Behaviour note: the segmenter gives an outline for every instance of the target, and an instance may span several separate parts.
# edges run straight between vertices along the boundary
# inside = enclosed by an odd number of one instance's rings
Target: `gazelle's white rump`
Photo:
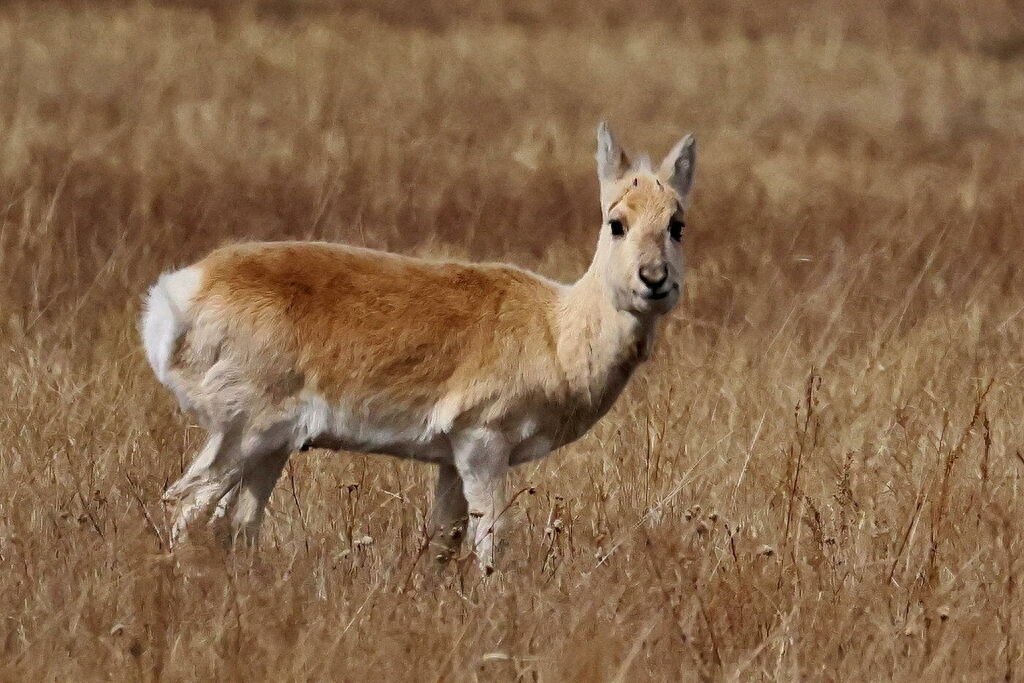
[[[144,346],[147,358],[158,379],[166,384],[171,362],[178,341],[187,328],[187,314],[192,300],[199,288],[200,271],[196,268],[186,268],[175,272],[162,275],[150,289],[147,297],[141,326]],[[183,407],[186,405],[184,396],[175,390]]]
[[[685,138],[655,172],[648,164],[633,166],[604,125],[599,130],[598,164],[604,218],[593,263],[579,281],[565,286],[511,265],[429,261],[320,241],[253,243],[222,247],[191,267],[162,277],[150,291],[142,326],[147,355],[157,375],[199,419],[212,435],[194,465],[167,493],[182,501],[175,532],[182,533],[191,519],[212,506],[231,521],[232,534],[253,538],[272,488],[291,451],[312,447],[395,455],[435,463],[439,469],[435,520],[441,556],[454,549],[469,517],[477,521],[473,543],[483,565],[492,566],[495,536],[505,513],[504,476],[509,466],[541,457],[584,434],[612,405],[638,363],[647,357],[659,318],[676,304],[682,287],[682,225],[695,161],[693,138]]]

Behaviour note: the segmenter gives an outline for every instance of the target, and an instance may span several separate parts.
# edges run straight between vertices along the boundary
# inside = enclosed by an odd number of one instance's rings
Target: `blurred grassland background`
[[[81,2],[5,3],[0,9],[0,466],[0,668],[1,679],[692,680],[1019,680],[1024,676],[1021,581],[1024,490],[1024,10],[1011,1],[814,3],[624,2]],[[484,583],[468,561],[437,571],[422,550],[432,482],[431,468],[384,458],[311,452],[294,457],[273,497],[259,557],[201,546],[177,559],[168,555],[161,496],[202,440],[144,364],[136,329],[141,294],[155,277],[233,239],[317,238],[422,255],[511,261],[566,281],[585,270],[600,226],[592,132],[607,117],[628,149],[660,155],[685,131],[696,131],[700,145],[695,198],[685,240],[689,266],[685,297],[619,404],[590,436],[514,476],[516,522],[504,573]]]

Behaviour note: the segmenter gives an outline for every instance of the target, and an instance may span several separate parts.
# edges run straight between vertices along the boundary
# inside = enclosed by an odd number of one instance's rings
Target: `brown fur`
[[[387,410],[440,401],[445,396],[474,385],[511,381],[509,368],[534,377],[560,372],[550,355],[527,353],[527,348],[550,348],[554,286],[512,266],[439,263],[334,244],[293,242],[234,245],[217,250],[196,265],[202,270],[201,286],[194,300],[193,318],[216,320],[221,328],[218,341],[245,364],[241,372],[260,379],[269,399],[277,400],[280,387],[291,386],[290,376],[298,376],[297,390],[315,391],[332,401],[354,396],[374,396],[373,410]],[[211,350],[189,340],[179,361],[181,367],[205,373]]]

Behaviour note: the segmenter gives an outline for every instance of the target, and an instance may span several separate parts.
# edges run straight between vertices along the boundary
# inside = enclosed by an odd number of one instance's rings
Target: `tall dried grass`
[[[524,0],[511,5],[256,3],[238,11],[223,4],[44,3],[5,5],[0,16],[0,358],[7,384],[0,406],[0,678],[665,680],[750,679],[896,680],[1021,677],[1024,364],[1024,118],[1023,19],[1012,3],[986,2],[964,15],[953,2],[814,4],[792,0],[752,11],[705,2],[624,12],[619,2],[558,8]],[[681,131],[696,130],[702,155],[687,244],[690,266],[685,301],[667,323],[652,360],[594,434],[516,475],[518,527],[504,573],[484,583],[468,562],[438,574],[421,552],[431,484],[428,467],[385,459],[314,452],[294,458],[273,498],[259,557],[201,548],[176,558],[166,554],[167,521],[157,500],[200,442],[146,368],[135,331],[141,291],[157,274],[230,239],[325,238],[413,253],[509,260],[569,280],[586,267],[599,220],[591,153],[593,124],[607,115],[630,147],[662,151]]]

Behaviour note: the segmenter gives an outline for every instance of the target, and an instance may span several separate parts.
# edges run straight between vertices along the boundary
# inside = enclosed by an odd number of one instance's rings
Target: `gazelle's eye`
[[[624,236],[625,230],[623,223],[617,219],[613,219],[608,222],[612,235],[616,237]]]
[[[669,224],[669,232],[672,239],[676,241],[680,241],[686,224],[681,220],[672,217]]]

